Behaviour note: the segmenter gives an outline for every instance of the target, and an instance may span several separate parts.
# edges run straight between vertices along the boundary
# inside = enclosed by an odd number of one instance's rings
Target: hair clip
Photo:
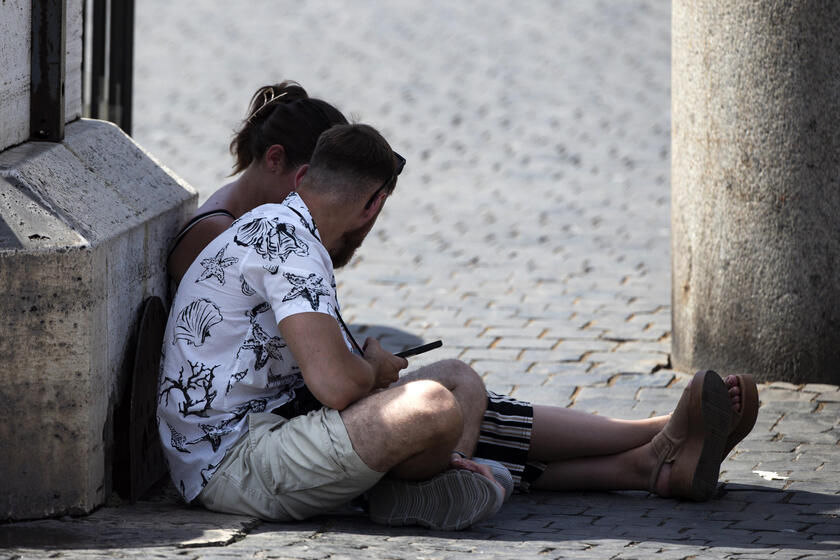
[[[274,101],[283,97],[289,92],[285,91],[279,94],[275,94],[273,88],[271,88],[270,93],[271,97],[268,98],[269,93],[267,92],[263,93],[263,102],[260,107],[253,111],[250,116],[246,119],[249,124],[253,124],[252,119],[263,109],[267,106],[274,102]]]

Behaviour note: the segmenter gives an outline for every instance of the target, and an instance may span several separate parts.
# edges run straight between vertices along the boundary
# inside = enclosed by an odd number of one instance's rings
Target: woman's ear
[[[298,188],[309,168],[309,164],[305,164],[300,166],[297,170],[295,174],[294,183],[294,190],[298,190]]]
[[[279,144],[274,144],[269,146],[265,153],[263,160],[268,170],[272,173],[282,174],[286,171],[285,150],[283,146]]]

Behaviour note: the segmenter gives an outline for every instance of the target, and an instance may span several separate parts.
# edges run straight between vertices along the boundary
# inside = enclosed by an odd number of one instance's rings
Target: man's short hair
[[[387,141],[373,127],[363,124],[335,125],[320,135],[310,162],[310,167],[307,173],[308,182],[311,187],[322,192],[327,191],[340,197],[354,199],[371,194],[365,189],[372,184],[380,185],[394,178],[396,160],[393,152]],[[393,184],[388,187],[393,189]]]

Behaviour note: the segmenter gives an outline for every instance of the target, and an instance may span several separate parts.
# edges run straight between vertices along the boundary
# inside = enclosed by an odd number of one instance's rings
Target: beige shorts
[[[277,521],[301,520],[345,504],[374,486],[385,474],[370,469],[355,452],[339,412],[333,409],[323,408],[289,420],[271,413],[254,413],[249,415],[249,431],[230,449],[217,470],[197,498],[208,509],[221,512],[256,516],[264,520]]]

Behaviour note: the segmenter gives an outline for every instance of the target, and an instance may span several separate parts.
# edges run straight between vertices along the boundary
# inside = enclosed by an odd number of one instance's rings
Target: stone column
[[[840,3],[830,0],[748,1],[717,0],[674,0],[672,6],[672,361],[675,368],[687,371],[708,367],[722,373],[749,372],[764,380],[840,383]]]

